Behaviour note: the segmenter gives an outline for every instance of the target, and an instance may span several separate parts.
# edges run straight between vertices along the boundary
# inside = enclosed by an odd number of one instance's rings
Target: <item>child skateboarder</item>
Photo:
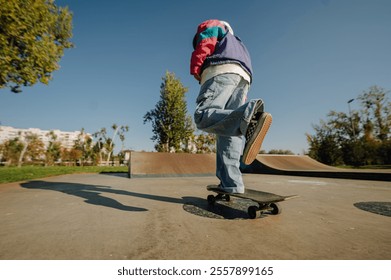
[[[193,40],[193,46],[194,50],[191,55],[190,72],[201,85],[200,91],[196,101],[197,104],[194,117],[197,128],[216,135],[216,175],[220,181],[220,188],[224,191],[230,193],[244,193],[245,189],[240,168],[240,157],[245,165],[254,161],[260,149],[265,136],[272,122],[272,116],[264,111],[264,105],[262,99],[254,99],[246,103],[247,95],[252,79],[252,67],[249,53],[243,43],[234,33],[230,25],[226,22],[218,20],[206,20],[199,25]]]

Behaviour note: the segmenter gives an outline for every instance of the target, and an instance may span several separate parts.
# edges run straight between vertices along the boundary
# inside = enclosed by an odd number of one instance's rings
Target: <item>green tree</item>
[[[61,158],[61,143],[56,139],[58,138],[54,131],[50,131],[46,136],[49,138],[49,142],[47,148],[46,147],[45,165],[52,165]]]
[[[13,139],[7,140],[2,144],[2,155],[3,159],[1,160],[8,162],[9,165],[14,165],[18,163],[19,158],[20,154],[23,149],[23,144],[19,141],[18,137]]]
[[[4,144],[6,143],[0,143],[0,166],[3,161],[4,154],[3,154],[4,152],[4,148],[5,148]]]
[[[34,162],[43,160],[44,154],[44,143],[39,139],[38,135],[34,134],[30,132],[18,132],[18,136],[13,139],[5,141],[2,145],[2,154],[3,160],[8,161],[10,165],[17,164],[18,167],[21,167],[23,163],[27,160]]]
[[[316,135],[311,135],[307,134],[307,140],[310,145],[309,153],[308,151],[309,156],[323,163],[330,165],[337,165],[343,163],[342,159],[342,155],[339,144],[338,138],[335,134],[330,124],[321,121],[321,124],[313,126],[314,130],[316,131]]]
[[[277,149],[273,149],[269,151],[268,154],[286,155],[294,155],[294,153],[292,151],[288,150]]]
[[[193,137],[192,142],[194,143],[195,147],[196,153],[215,153],[216,151],[216,145],[215,147],[216,141],[216,136],[213,134],[206,133],[204,132],[199,133],[201,134],[195,135]]]
[[[22,149],[19,155],[18,163],[18,167],[21,167],[23,163],[26,159],[27,158],[34,162],[35,161],[40,159],[44,154],[44,143],[39,139],[38,135],[34,134],[30,132],[19,132],[19,135],[18,140],[22,145]]]
[[[99,161],[98,159],[99,164],[101,164],[103,160],[103,155],[105,148],[105,142],[107,142],[107,132],[106,128],[103,128],[99,131],[94,133],[93,136],[95,139],[95,143],[94,150],[99,156]]]
[[[108,163],[110,160],[110,158],[113,153],[114,149],[114,142],[117,135],[122,143],[122,145],[125,139],[125,133],[128,132],[129,128],[128,126],[122,126],[124,125],[119,126],[115,124],[113,124],[111,128],[114,130],[113,135],[109,142],[108,140],[107,143],[106,148],[108,152],[107,161]],[[121,147],[121,151],[123,148],[123,144]]]
[[[151,139],[156,142],[155,149],[159,152],[188,152],[188,147],[194,131],[193,125],[191,117],[187,113],[187,104],[185,98],[185,94],[188,90],[173,73],[167,71],[160,87],[160,99],[153,110],[147,112],[144,116],[144,124],[151,121],[153,130],[153,136]]]
[[[32,163],[40,163],[44,160],[45,152],[45,146],[43,142],[39,137],[39,136],[35,134],[32,134],[26,137],[28,142],[27,150],[24,158],[23,161],[28,160]]]
[[[310,156],[324,163],[333,165],[346,164],[356,166],[372,164],[391,164],[390,138],[391,120],[391,102],[388,101],[387,95],[389,92],[378,86],[373,86],[357,97],[361,107],[360,110],[349,112],[349,115],[343,112],[331,111],[327,116],[327,121],[321,120],[320,125],[312,125],[315,131],[315,135],[311,135],[307,134],[307,140],[310,146],[309,153]]]
[[[109,162],[114,150],[116,137],[118,136],[122,144],[121,147],[121,152],[123,149],[123,144],[125,140],[125,133],[129,131],[129,126],[125,126],[125,125],[118,126],[117,124],[113,124],[111,127],[113,130],[113,135],[111,138],[107,136],[107,129],[103,128],[99,131],[94,133],[93,135],[96,140],[96,143],[94,149],[99,155],[99,161],[102,162],[103,155],[102,155],[104,151],[106,151],[107,157],[107,163]]]
[[[87,134],[85,132],[84,128],[82,128],[77,138],[74,142],[74,145],[72,151],[71,149],[72,160],[79,161],[81,165],[84,165],[86,162],[91,161],[94,159],[94,155],[92,142],[92,138]],[[78,160],[74,157],[79,156]]]
[[[65,161],[70,162],[68,161],[73,162],[73,165],[77,165],[80,160],[83,156],[83,152],[80,150],[76,148],[72,148],[70,149],[64,149],[62,152],[62,160]]]
[[[72,15],[67,7],[59,7],[55,5],[54,0],[0,0],[0,88],[4,88],[9,87],[13,93],[17,93],[21,92],[20,86],[31,86],[38,82],[38,81],[47,85],[52,77],[52,72],[60,68],[58,63],[63,55],[64,49],[73,47],[72,43],[69,41],[72,36]]]
[[[361,112],[362,118],[364,122],[363,126],[366,140],[371,139],[376,139],[381,141],[385,141],[390,137],[391,121],[391,102],[388,101],[387,94],[391,91],[387,91],[380,87],[376,86],[372,86],[368,90],[363,92],[358,98],[361,103],[362,108]]]

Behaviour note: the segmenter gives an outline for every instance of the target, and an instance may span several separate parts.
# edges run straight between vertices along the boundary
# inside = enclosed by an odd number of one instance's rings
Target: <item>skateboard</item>
[[[298,197],[297,195],[283,196],[271,193],[254,190],[246,188],[245,193],[241,194],[233,194],[225,192],[217,185],[208,185],[207,190],[217,193],[217,195],[208,195],[207,200],[210,205],[214,205],[216,201],[223,200],[230,201],[231,197],[236,197],[244,199],[248,199],[257,203],[258,203],[258,206],[248,206],[248,212],[249,218],[252,219],[259,218],[263,213],[268,212],[274,215],[280,214],[282,210],[280,205],[277,203],[279,202],[293,198]]]

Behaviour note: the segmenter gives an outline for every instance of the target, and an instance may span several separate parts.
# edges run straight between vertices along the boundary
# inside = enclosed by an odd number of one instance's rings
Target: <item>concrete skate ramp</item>
[[[129,178],[144,177],[168,177],[177,176],[181,177],[188,176],[209,176],[215,174],[215,164],[216,158],[215,154],[200,154],[178,153],[139,152],[134,152],[132,151],[130,155],[129,166]]]
[[[336,171],[340,169],[338,168],[332,167],[321,163],[313,159],[308,156],[286,155],[258,155],[256,159],[266,166],[273,169],[283,170],[290,171],[310,171],[308,170],[325,171],[325,170]]]
[[[378,180],[379,181],[391,181],[391,169],[383,170],[343,169],[330,166],[321,163],[307,156],[287,155],[258,155],[255,161],[250,165],[242,167],[242,172],[247,173],[272,174],[285,175],[307,176],[314,177],[344,178],[349,179]]]

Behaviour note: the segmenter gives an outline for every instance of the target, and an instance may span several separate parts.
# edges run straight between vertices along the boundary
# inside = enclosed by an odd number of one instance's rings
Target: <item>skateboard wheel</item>
[[[225,199],[228,203],[230,200],[230,195],[225,195]]]
[[[258,207],[256,206],[250,206],[248,209],[248,214],[250,219],[252,219],[259,218],[261,215],[261,213]]]
[[[213,195],[208,195],[207,200],[210,205],[211,205],[215,204],[216,200],[215,196]]]
[[[280,214],[282,210],[280,205],[277,203],[272,203],[270,204],[271,210],[271,214],[276,215]]]

